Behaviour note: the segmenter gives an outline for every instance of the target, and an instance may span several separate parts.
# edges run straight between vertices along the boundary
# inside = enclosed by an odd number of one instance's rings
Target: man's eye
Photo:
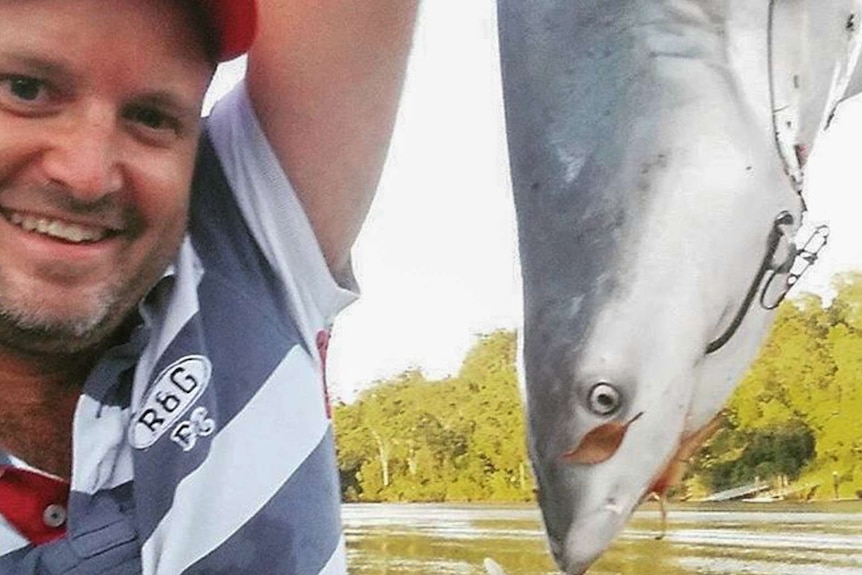
[[[156,109],[150,108],[143,107],[130,110],[127,115],[127,119],[152,130],[176,130],[176,121],[171,117]]]
[[[8,92],[17,99],[24,102],[31,103],[37,102],[44,94],[45,90],[45,84],[40,80],[24,76],[11,76],[4,79],[0,77],[0,82],[6,84]]]

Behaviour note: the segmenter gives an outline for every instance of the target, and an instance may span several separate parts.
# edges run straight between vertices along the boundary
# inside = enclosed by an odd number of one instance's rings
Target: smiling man
[[[378,181],[394,121],[416,9],[414,0],[259,0],[0,0],[0,573],[343,573],[346,569],[331,426],[328,419],[322,365],[330,325],[338,311],[355,298],[348,256]],[[248,77],[202,121],[198,116],[215,64],[249,51]]]

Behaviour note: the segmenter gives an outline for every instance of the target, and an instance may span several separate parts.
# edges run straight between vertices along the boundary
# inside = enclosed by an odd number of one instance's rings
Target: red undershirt
[[[51,477],[35,472],[9,466],[0,466],[0,515],[31,543],[37,545],[47,543],[63,537],[66,532],[66,515],[70,486],[67,481]]]

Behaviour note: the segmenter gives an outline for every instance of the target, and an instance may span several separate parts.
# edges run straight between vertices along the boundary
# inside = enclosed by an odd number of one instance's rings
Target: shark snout
[[[555,545],[551,543],[551,548],[558,565],[568,575],[582,575],[595,562],[606,549],[616,535],[622,530],[631,510],[632,505],[610,497],[594,511],[580,518],[570,526],[561,542],[558,538]]]
[[[619,479],[614,459],[595,464],[574,464],[558,459],[552,463],[538,468],[536,473],[540,483],[538,495],[548,537],[549,548],[559,568],[568,575],[581,575],[603,553],[622,529],[640,498],[641,492],[636,483]]]

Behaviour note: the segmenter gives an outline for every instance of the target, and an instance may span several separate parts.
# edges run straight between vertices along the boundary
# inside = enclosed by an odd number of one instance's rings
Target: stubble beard
[[[117,298],[108,295],[99,299],[89,314],[81,317],[63,318],[51,317],[45,307],[37,304],[26,309],[10,304],[0,293],[0,344],[8,349],[30,355],[71,355],[99,347],[102,341],[106,340],[130,310],[119,309]],[[119,321],[109,321],[115,316],[121,314]]]
[[[123,297],[129,290],[122,286],[112,285],[107,287],[94,297],[85,313],[60,318],[43,303],[32,297],[24,306],[10,301],[0,290],[0,345],[14,351],[30,355],[40,355],[67,356],[102,347],[130,314],[136,302],[129,302],[127,297]]]
[[[95,351],[117,343],[115,335],[135,311],[139,303],[161,277],[178,252],[182,239],[182,233],[174,242],[174,248],[151,260],[130,277],[121,278],[102,286],[88,296],[82,309],[61,314],[50,308],[49,302],[42,300],[35,294],[20,294],[16,297],[5,292],[2,273],[0,269],[0,347],[28,356],[51,356],[59,358]],[[77,297],[73,292],[69,297]]]

